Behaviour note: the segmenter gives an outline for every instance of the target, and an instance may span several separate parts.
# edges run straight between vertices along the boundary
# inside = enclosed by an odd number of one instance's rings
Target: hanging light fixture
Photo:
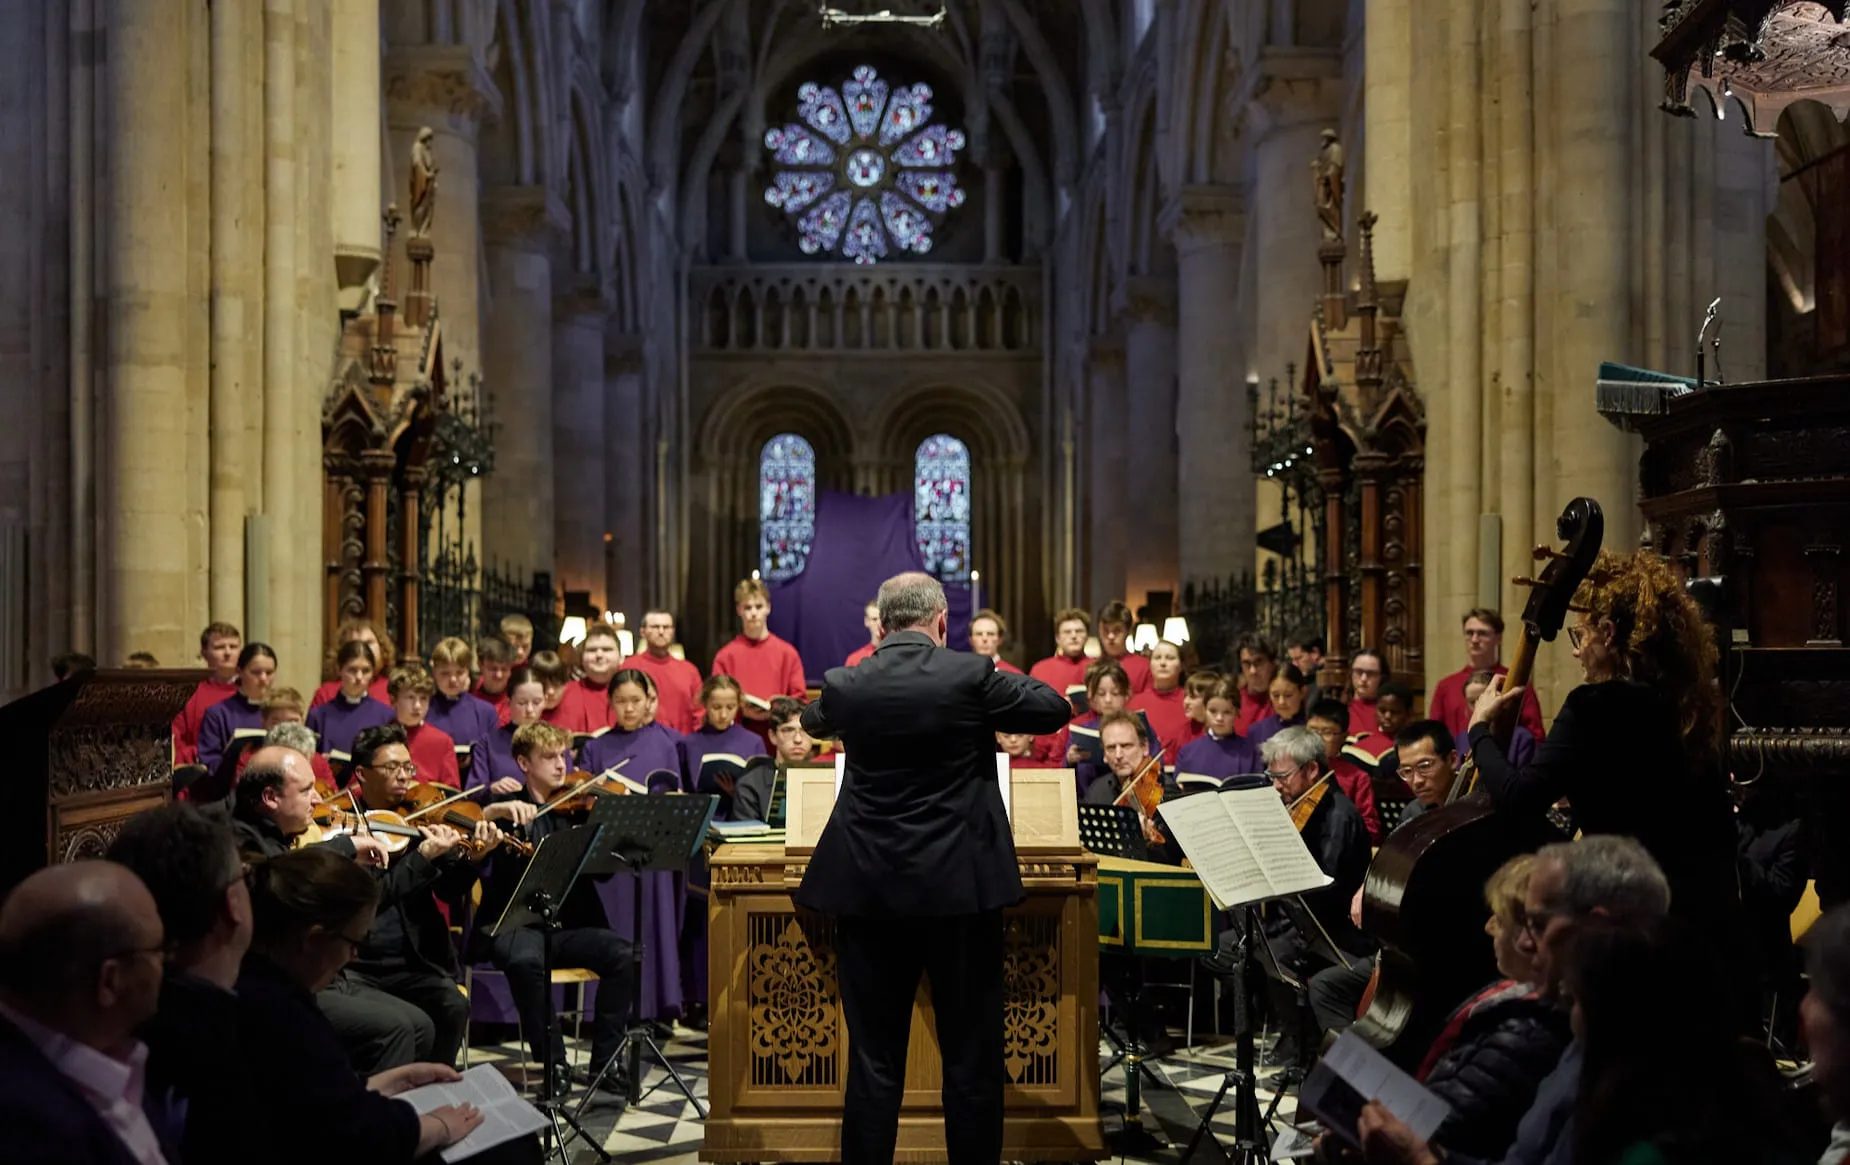
[[[1149,651],[1157,644],[1158,638],[1155,626],[1147,622],[1136,624],[1131,643],[1132,649],[1139,652]]]
[[[587,628],[587,621],[583,616],[566,616],[562,622],[558,641],[563,644],[570,644],[575,646],[582,643],[586,636]]]
[[[1162,638],[1178,645],[1187,643],[1190,638],[1190,631],[1185,617],[1179,616],[1171,616],[1165,619]]]
[[[946,8],[942,0],[937,5],[935,11],[923,14],[896,14],[889,8],[868,12],[851,12],[833,6],[825,0],[821,0],[818,6],[818,12],[824,28],[849,27],[872,24],[895,24],[936,29],[942,25],[946,17]]]

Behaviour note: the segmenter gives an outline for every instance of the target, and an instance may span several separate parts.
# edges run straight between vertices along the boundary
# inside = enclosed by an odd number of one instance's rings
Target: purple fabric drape
[[[875,597],[880,583],[898,573],[925,569],[915,539],[914,496],[906,492],[871,498],[821,490],[817,499],[815,533],[806,567],[798,577],[771,587],[770,630],[798,648],[810,684],[819,684],[826,669],[842,665],[848,655],[868,641],[862,620],[864,605]],[[949,609],[949,645],[965,647],[972,611],[969,584],[957,583],[945,586]]]

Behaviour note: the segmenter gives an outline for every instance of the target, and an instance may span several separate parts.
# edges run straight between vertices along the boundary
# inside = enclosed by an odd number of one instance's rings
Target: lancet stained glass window
[[[804,254],[839,254],[860,264],[872,264],[894,251],[929,252],[936,223],[966,198],[954,175],[955,153],[967,144],[963,132],[930,123],[932,90],[925,84],[892,87],[871,66],[861,65],[840,88],[807,82],[798,91],[800,121],[767,130],[764,140],[775,167],[764,194],[767,203],[794,219]]]
[[[971,517],[971,464],[968,449],[960,439],[939,433],[922,441],[915,455],[915,538],[926,570],[942,581],[968,581],[970,571]]]
[[[814,536],[816,512],[816,459],[812,445],[800,435],[785,433],[771,438],[762,448],[760,460],[760,573],[767,583],[783,582],[800,574],[805,567]]]

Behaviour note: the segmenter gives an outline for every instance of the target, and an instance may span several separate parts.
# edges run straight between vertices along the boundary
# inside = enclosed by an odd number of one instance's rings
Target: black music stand
[[[595,854],[603,827],[593,824],[559,830],[542,839],[501,916],[487,932],[491,938],[528,926],[537,926],[542,932],[543,982],[552,983],[551,935],[562,928],[558,914],[572,888]],[[551,1060],[558,1021],[557,1012],[550,1006],[550,991],[548,987],[548,1025],[537,1042],[545,1050],[539,1107],[548,1117],[552,1136],[547,1156],[555,1152],[566,1162],[565,1146],[568,1139],[560,1128],[561,1121],[592,1147],[602,1162],[611,1161],[601,1144],[586,1131],[577,1118],[578,1110],[568,1111],[562,1097],[555,1097]]]
[[[630,1013],[619,1045],[592,1078],[574,1114],[581,1114],[595,1096],[600,1083],[626,1055],[629,1072],[627,1103],[636,1104],[642,1097],[643,1052],[645,1048],[704,1121],[708,1112],[656,1041],[648,1018],[641,1015],[644,946],[643,913],[646,896],[642,874],[649,871],[680,872],[699,852],[719,803],[719,796],[698,795],[612,796],[598,799],[589,820],[603,831],[598,849],[585,866],[593,877],[625,872],[633,876],[635,905],[631,941],[635,962]]]
[[[1137,860],[1147,860],[1147,846],[1136,810],[1129,805],[1101,805],[1081,803],[1077,806],[1079,834],[1083,848],[1095,854]]]

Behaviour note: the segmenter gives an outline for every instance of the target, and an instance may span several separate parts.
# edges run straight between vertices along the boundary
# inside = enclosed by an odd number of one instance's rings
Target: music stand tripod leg
[[[543,900],[536,908],[541,918],[542,960],[543,981],[546,985],[548,1020],[544,1040],[540,1109],[548,1116],[553,1142],[547,1150],[547,1157],[557,1154],[561,1162],[569,1164],[566,1147],[572,1137],[562,1134],[559,1126],[561,1121],[590,1147],[604,1165],[611,1161],[610,1155],[578,1120],[576,1111],[569,1111],[564,1098],[555,1098],[553,1094],[554,1077],[552,1057],[557,1038],[561,1037],[557,1012],[552,1006],[551,988],[552,976],[552,937],[561,927],[556,908]]]
[[[1249,905],[1239,915],[1233,987],[1236,1035],[1235,1068],[1225,1074],[1216,1095],[1204,1111],[1179,1161],[1190,1162],[1204,1137],[1214,1140],[1222,1155],[1238,1165],[1265,1165],[1269,1157],[1269,1147],[1264,1132],[1277,1108],[1283,1090],[1274,1093],[1270,1108],[1261,1116],[1257,1092],[1257,1058],[1249,995],[1249,975],[1252,971],[1250,946],[1258,923]],[[1212,1120],[1230,1089],[1235,1091],[1235,1151],[1230,1155],[1212,1132]]]

